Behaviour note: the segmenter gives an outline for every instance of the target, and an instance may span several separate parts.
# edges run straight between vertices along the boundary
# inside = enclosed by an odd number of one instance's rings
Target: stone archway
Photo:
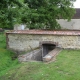
[[[41,41],[40,44],[39,44],[42,50],[42,57],[43,57],[48,54],[48,53],[54,49],[58,46],[58,43],[57,42],[49,41]]]

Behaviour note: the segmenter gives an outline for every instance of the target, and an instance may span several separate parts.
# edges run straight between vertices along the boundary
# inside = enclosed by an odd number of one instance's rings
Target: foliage
[[[59,18],[68,19],[68,21],[71,19],[75,12],[73,8],[72,9],[73,5],[73,2],[76,0],[24,0],[24,2],[28,4],[28,6],[30,9],[30,11],[26,13],[29,15],[24,18],[28,18],[26,20],[27,23],[28,21],[28,26],[30,26],[32,28],[39,28],[37,29],[42,28],[57,29],[61,28],[59,27],[61,26],[57,23],[56,19],[61,19]]]
[[[19,24],[24,23],[28,26],[26,27],[33,28],[42,29],[46,28],[53,29],[59,29],[60,27],[61,26],[57,23],[56,19],[58,19],[62,18],[70,20],[74,14],[75,11],[74,10],[72,7],[73,7],[73,2],[76,0],[1,0],[0,3],[0,27],[5,28],[12,28],[14,24],[21,23]]]
[[[17,59],[13,60],[12,59],[12,58],[15,54],[9,50],[6,49],[6,40],[5,42],[6,38],[5,34],[1,33],[0,36],[0,75],[4,73],[5,73],[6,70],[18,64],[18,60]]]
[[[5,48],[6,46],[6,38],[5,34],[1,33],[0,34],[0,48]]]
[[[20,14],[19,11],[20,7],[22,7],[22,5],[20,1],[18,0],[1,0],[0,3],[0,27],[5,28],[12,28],[15,22],[19,21]]]

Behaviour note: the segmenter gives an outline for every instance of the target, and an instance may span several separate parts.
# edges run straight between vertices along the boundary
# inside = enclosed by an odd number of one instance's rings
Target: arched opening
[[[54,44],[50,44],[44,43],[46,44],[42,44],[42,57],[43,57],[49,53],[51,51],[56,48],[56,45]]]
[[[22,59],[22,61],[50,61],[53,57],[58,51],[58,49],[56,49],[58,44],[55,42],[47,41],[44,41],[40,42],[40,48],[36,50],[34,50],[30,52],[23,56],[20,56],[21,59],[20,60]],[[24,59],[22,58],[25,57]]]

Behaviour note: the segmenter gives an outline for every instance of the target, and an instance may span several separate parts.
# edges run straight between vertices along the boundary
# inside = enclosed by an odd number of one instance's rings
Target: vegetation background
[[[68,21],[71,19],[75,12],[75,10],[73,8],[73,2],[77,0],[1,0],[0,3],[0,27],[4,28],[8,29],[6,28],[11,28],[11,30],[14,26],[14,24],[26,24],[28,28],[29,27],[31,29],[45,29],[43,28],[48,29],[60,29],[60,25],[57,23],[56,19],[61,19],[59,18],[68,19]]]

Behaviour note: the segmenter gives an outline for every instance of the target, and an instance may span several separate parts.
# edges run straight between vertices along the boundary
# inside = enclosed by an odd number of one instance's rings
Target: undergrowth
[[[13,60],[12,61],[12,57],[16,54],[11,51],[6,49],[6,37],[5,33],[0,33],[0,75],[4,74],[6,70],[18,64],[18,60],[17,59]]]
[[[6,34],[4,33],[0,33],[0,48],[6,48]]]

